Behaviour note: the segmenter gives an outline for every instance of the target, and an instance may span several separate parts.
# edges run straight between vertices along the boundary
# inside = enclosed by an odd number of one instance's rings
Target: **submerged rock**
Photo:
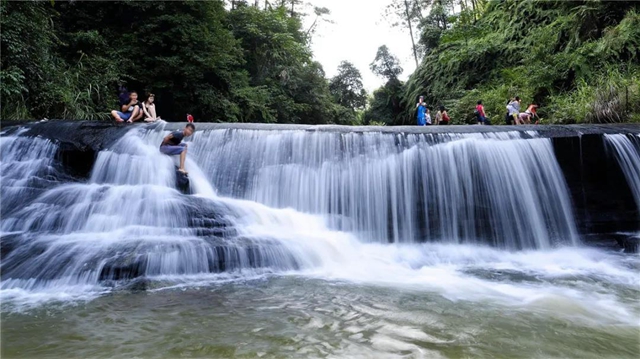
[[[176,188],[180,191],[185,194],[189,194],[191,193],[190,186],[190,180],[187,174],[184,173],[178,170],[177,166],[176,168]]]
[[[638,253],[640,246],[640,232],[635,234],[616,234],[615,240],[616,240],[620,247],[622,247],[626,253]]]

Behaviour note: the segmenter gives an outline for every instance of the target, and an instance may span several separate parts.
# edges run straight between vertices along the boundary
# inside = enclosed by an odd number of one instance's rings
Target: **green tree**
[[[370,68],[373,73],[388,80],[397,79],[398,77],[403,71],[402,67],[400,66],[400,62],[396,56],[392,55],[386,45],[383,45],[378,48],[374,61],[370,64]]]
[[[324,22],[333,23],[328,17],[331,13],[329,9],[325,7],[314,7],[313,12],[315,16],[313,22],[307,30],[306,33],[306,37],[310,39],[310,36],[314,34],[320,22]]]
[[[0,2],[0,25],[2,29],[1,44],[1,59],[0,78],[2,82],[2,119],[16,119],[40,115],[46,113],[48,109],[42,102],[42,97],[46,96],[47,86],[56,80],[52,74],[59,70],[55,60],[50,54],[51,49],[55,46],[56,39],[52,31],[51,21],[55,14],[51,6],[43,3],[12,2],[5,0]]]
[[[331,79],[329,85],[329,89],[334,98],[335,102],[340,105],[353,110],[365,108],[367,100],[367,95],[363,86],[361,72],[350,62],[346,61],[342,61],[338,67],[338,74]]]
[[[244,68],[247,72],[250,86],[258,90],[260,103],[250,99],[240,100],[247,112],[242,117],[244,121],[293,123],[324,123],[334,121],[330,115],[331,99],[328,89],[328,84],[321,66],[312,60],[312,55],[306,41],[306,34],[302,31],[300,20],[296,17],[291,17],[287,8],[281,7],[271,10],[260,10],[254,7],[239,7],[229,14],[234,36],[239,40],[243,50]]]
[[[62,20],[59,25],[63,36],[67,37],[70,48],[63,52],[71,62],[76,53],[84,53],[94,59],[107,56],[109,62],[116,64],[119,75],[116,80],[126,84],[130,90],[156,93],[159,113],[168,118],[183,119],[187,111],[200,119],[235,121],[240,113],[232,98],[232,88],[243,85],[243,78],[234,74],[232,69],[240,64],[242,54],[236,40],[226,26],[226,12],[221,1],[193,2],[147,2],[127,1],[103,3],[81,2],[61,3],[59,9]],[[95,39],[88,39],[86,34],[95,34]]]
[[[389,124],[395,124],[397,117],[402,111],[401,101],[400,96],[403,90],[404,84],[397,78],[403,71],[399,64],[399,60],[393,55],[389,51],[386,45],[379,47],[374,61],[370,64],[370,68],[373,73],[388,80],[384,86],[375,91],[370,101],[369,108],[364,115],[364,123],[367,124],[373,121]]]
[[[419,66],[417,41],[414,32],[424,17],[424,13],[426,8],[431,5],[431,0],[393,0],[386,6],[386,15],[391,21],[391,26],[401,26],[409,30],[409,34],[412,44],[412,50],[417,68],[418,64]]]
[[[148,92],[155,93],[159,113],[166,119],[182,120],[187,112],[194,114],[199,121],[226,121],[302,123],[325,123],[344,121],[343,107],[333,102],[324,73],[320,65],[313,61],[309,45],[310,31],[301,29],[302,6],[299,0],[257,2],[253,1],[231,1],[228,8],[222,0],[157,2],[143,1],[85,2],[11,2],[4,0],[0,2],[2,17],[2,65],[0,71],[3,119],[54,118],[94,119],[109,118],[108,112],[117,106],[117,87],[122,83],[130,90],[137,90],[143,99]],[[327,9],[319,9],[316,14],[320,17],[328,15]]]
[[[398,115],[401,114],[403,109],[400,102],[400,97],[403,87],[403,83],[396,79],[390,79],[385,85],[374,91],[373,95],[370,99],[369,106],[364,115],[364,124],[369,124],[373,122],[379,123],[383,123],[388,125],[392,125],[396,124]]]

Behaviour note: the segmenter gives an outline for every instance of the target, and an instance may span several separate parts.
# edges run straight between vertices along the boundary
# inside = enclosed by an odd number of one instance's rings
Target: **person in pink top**
[[[484,108],[482,101],[478,101],[477,104],[475,111],[476,117],[477,117],[478,125],[482,125],[486,123],[486,116]]]

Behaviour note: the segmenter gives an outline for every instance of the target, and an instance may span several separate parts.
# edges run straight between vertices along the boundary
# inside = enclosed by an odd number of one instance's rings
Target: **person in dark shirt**
[[[120,111],[115,110],[111,112],[112,116],[115,118],[116,122],[120,123],[125,121],[129,123],[136,121],[142,117],[142,112],[138,99],[138,94],[134,91],[129,93],[129,97],[120,101],[121,109]]]
[[[187,151],[187,144],[182,142],[183,138],[190,136],[195,132],[195,127],[192,123],[188,123],[182,131],[175,131],[171,133],[164,138],[162,143],[160,147],[160,151],[164,154],[171,156],[180,155],[180,160],[179,171],[187,174],[187,171],[185,169],[185,162]]]

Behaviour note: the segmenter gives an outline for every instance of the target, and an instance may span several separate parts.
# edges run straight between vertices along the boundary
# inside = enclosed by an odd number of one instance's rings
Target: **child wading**
[[[182,142],[183,138],[190,136],[195,132],[195,127],[192,123],[188,123],[182,131],[175,131],[165,137],[160,147],[160,151],[164,154],[171,156],[180,155],[180,160],[179,171],[186,174],[188,173],[185,169],[185,162],[187,151],[187,144]]]

